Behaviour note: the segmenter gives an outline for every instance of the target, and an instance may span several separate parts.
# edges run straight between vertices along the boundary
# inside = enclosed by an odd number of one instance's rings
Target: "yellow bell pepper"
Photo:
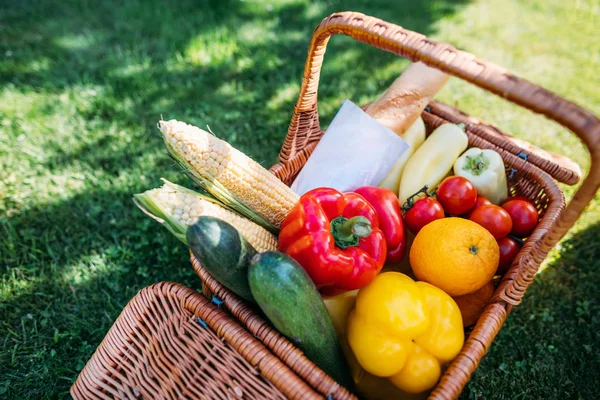
[[[353,354],[347,342],[347,338],[344,336],[340,338],[340,342],[350,369],[352,377],[355,383],[354,389],[362,398],[370,400],[424,400],[428,397],[428,393],[424,392],[417,394],[410,394],[403,391],[396,387],[389,379],[374,376],[365,371],[359,364]]]
[[[428,392],[425,392],[417,394],[410,394],[401,390],[391,383],[389,379],[376,377],[368,373],[364,372],[359,381],[355,385],[356,392],[364,398],[370,400],[426,400],[428,396]]]
[[[347,337],[349,345],[360,366],[366,371],[374,376],[387,378],[395,386],[408,393],[420,393],[431,389],[437,382],[441,374],[441,366],[450,361],[459,353],[464,341],[464,335],[460,310],[451,297],[441,290],[425,282],[415,282],[406,275],[395,272],[387,272],[379,275],[366,287],[360,290],[357,296],[355,308],[349,315],[347,323]]]

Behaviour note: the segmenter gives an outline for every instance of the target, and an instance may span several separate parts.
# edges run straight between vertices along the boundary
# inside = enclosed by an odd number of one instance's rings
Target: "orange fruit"
[[[421,229],[415,238],[411,247],[409,256],[411,268],[418,279],[429,283],[441,289],[451,296],[460,296],[477,291],[492,279],[499,263],[499,247],[493,236],[483,227],[472,221],[460,218],[445,218],[431,222]]]
[[[491,281],[475,292],[453,298],[460,310],[463,321],[463,326],[466,327],[475,324],[492,297],[494,292],[494,283]]]

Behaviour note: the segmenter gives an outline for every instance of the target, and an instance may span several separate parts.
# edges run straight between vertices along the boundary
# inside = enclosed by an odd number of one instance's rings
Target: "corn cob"
[[[134,195],[134,201],[139,208],[147,214],[161,223],[181,241],[187,245],[186,234],[187,228],[194,223],[201,216],[210,216],[218,218],[230,224],[259,252],[277,250],[277,241],[274,235],[255,223],[222,207],[216,200],[165,180],[163,180],[165,184],[160,188],[149,190],[143,193]]]
[[[176,120],[165,121],[161,120],[158,125],[169,153],[191,177],[195,181],[211,194],[227,206],[261,225],[272,232],[277,232],[283,220],[299,199],[298,195],[259,164],[224,141],[201,129]]]

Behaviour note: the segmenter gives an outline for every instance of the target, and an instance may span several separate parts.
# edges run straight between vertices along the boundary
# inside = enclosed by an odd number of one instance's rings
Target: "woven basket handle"
[[[375,47],[404,57],[414,62],[420,61],[427,65],[469,82],[534,112],[545,115],[575,133],[589,149],[591,160],[589,173],[556,223],[544,238],[544,244],[550,248],[560,240],[576,221],[587,205],[593,198],[600,185],[600,119],[580,106],[526,80],[517,77],[497,65],[483,61],[464,51],[460,51],[448,44],[436,42],[420,34],[387,22],[355,12],[340,12],[325,18],[315,30],[310,45],[299,96],[280,156],[281,163],[292,171],[309,156],[321,136],[317,107],[317,95],[320,73],[326,46],[331,36],[340,33]]]

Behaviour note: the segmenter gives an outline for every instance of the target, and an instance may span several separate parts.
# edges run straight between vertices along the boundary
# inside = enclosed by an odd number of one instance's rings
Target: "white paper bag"
[[[408,149],[409,145],[401,138],[392,131],[368,115],[359,107],[347,99],[338,112],[303,168],[291,186],[292,190],[301,195],[312,189],[320,187],[330,187],[342,192],[351,191],[362,186],[374,186],[378,185],[402,154]]]

